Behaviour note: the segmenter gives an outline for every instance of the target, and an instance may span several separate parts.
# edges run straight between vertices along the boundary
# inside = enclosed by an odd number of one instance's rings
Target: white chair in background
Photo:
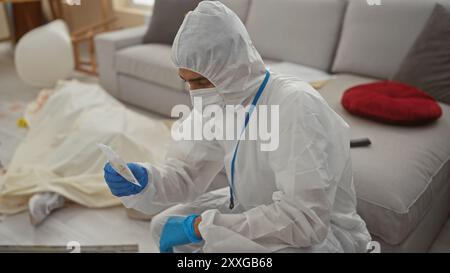
[[[58,80],[66,79],[72,75],[75,66],[74,61],[73,50],[71,38],[68,28],[64,21],[60,20],[59,19],[31,31],[21,38],[16,47],[15,54],[15,61],[16,69],[20,78],[29,85],[40,88],[53,87]]]

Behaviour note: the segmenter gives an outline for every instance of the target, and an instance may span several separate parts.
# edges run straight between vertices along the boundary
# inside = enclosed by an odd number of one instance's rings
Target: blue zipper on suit
[[[270,73],[267,69],[266,72],[265,77],[256,94],[251,104],[249,111],[246,113],[245,122],[237,142],[231,162],[231,167],[230,171],[231,173],[231,177],[229,181],[230,193],[230,201],[229,208],[232,209],[234,208],[234,191],[235,193],[234,186],[235,163],[236,157],[240,142],[241,137],[245,130],[249,122],[251,116],[255,107],[265,88],[270,77]]]

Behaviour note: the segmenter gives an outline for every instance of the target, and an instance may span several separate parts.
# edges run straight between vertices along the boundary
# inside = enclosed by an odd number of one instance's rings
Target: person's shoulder
[[[271,91],[267,99],[267,104],[279,106],[279,114],[280,120],[288,120],[292,123],[297,122],[304,122],[313,117],[316,119],[320,119],[322,123],[330,123],[341,124],[345,127],[348,126],[342,119],[328,104],[321,94],[308,83],[294,76],[277,75],[275,74],[271,83]]]
[[[270,85],[271,92],[268,94],[266,102],[270,105],[280,105],[280,110],[284,109],[292,114],[292,108],[299,108],[298,110],[304,111],[311,110],[317,107],[321,108],[326,102],[317,90],[316,90],[308,83],[294,76],[274,74]]]

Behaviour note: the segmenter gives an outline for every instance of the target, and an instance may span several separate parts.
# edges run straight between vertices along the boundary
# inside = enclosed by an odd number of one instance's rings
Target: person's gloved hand
[[[169,217],[166,223],[163,228],[160,238],[160,252],[165,253],[173,253],[173,247],[192,243],[197,243],[202,241],[202,239],[196,235],[194,226],[198,215],[193,214],[187,217],[175,216]]]
[[[130,169],[135,177],[138,181],[140,183],[141,187],[132,183],[128,181],[124,178],[112,168],[111,164],[108,162],[104,167],[104,178],[111,191],[114,196],[120,197],[132,195],[136,194],[140,192],[145,188],[148,183],[148,174],[146,169],[138,164],[132,163],[127,164]]]

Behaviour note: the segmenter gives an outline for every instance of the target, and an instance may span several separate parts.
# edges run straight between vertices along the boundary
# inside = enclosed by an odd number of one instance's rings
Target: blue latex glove
[[[145,188],[148,183],[148,175],[147,170],[143,167],[137,164],[133,163],[128,163],[127,165],[130,169],[135,177],[142,187],[140,187],[128,181],[119,174],[114,170],[109,162],[104,166],[104,178],[111,191],[114,196],[120,197],[132,195],[136,194],[140,192]]]
[[[197,243],[203,241],[195,233],[194,224],[196,218],[200,216],[194,214],[187,217],[175,216],[169,217],[166,223],[163,228],[160,238],[160,252],[165,253],[173,253],[173,247],[192,243]]]

